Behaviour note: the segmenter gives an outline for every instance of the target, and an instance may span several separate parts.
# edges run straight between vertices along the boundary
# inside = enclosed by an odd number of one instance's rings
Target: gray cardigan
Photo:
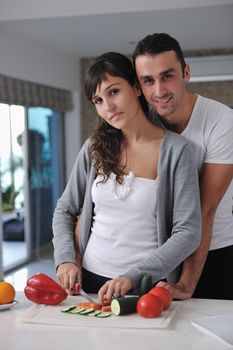
[[[184,259],[196,250],[200,244],[201,234],[201,216],[198,179],[197,170],[192,159],[191,146],[185,138],[166,129],[164,138],[161,146],[158,167],[157,222],[158,247],[153,253],[124,274],[131,279],[135,289],[139,286],[142,276],[147,273],[151,274],[154,282],[165,277],[171,282],[176,282],[179,277],[179,268]],[[53,216],[53,233],[54,255],[56,267],[65,262],[76,263],[74,245],[74,227],[78,216],[82,210],[80,233],[80,252],[83,257],[90,234],[93,206],[91,195],[92,184],[97,174],[90,160],[88,150],[90,141],[88,138],[79,153],[66,188],[58,202]]]

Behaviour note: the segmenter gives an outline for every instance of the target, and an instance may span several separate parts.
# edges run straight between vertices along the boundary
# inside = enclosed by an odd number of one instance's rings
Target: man
[[[232,275],[233,257],[233,130],[233,111],[226,106],[216,101],[192,94],[186,89],[190,76],[190,68],[185,62],[179,43],[166,33],[156,33],[147,36],[138,43],[133,56],[136,71],[140,85],[148,103],[157,113],[157,117],[163,126],[177,133],[181,134],[190,140],[193,146],[194,159],[197,165],[200,176],[200,187],[202,207],[202,241],[198,250],[184,261],[179,282],[175,284],[169,284],[165,282],[161,282],[172,294],[175,299],[186,299],[191,297],[227,299],[233,299],[233,279]]]

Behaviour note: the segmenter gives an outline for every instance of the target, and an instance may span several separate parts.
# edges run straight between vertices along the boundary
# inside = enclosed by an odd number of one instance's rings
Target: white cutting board
[[[61,311],[64,307],[73,305],[83,301],[83,299],[77,299],[77,297],[68,297],[67,300],[60,304],[55,306],[50,306],[33,304],[30,308],[23,313],[18,319],[20,322],[40,324],[58,325],[62,325],[86,327],[95,327],[118,328],[167,328],[180,306],[180,302],[173,302],[170,308],[166,311],[162,312],[161,316],[157,318],[144,318],[137,314],[133,314],[122,316],[112,316],[105,318],[100,318],[92,316],[87,316],[75,314],[70,314],[62,312]]]

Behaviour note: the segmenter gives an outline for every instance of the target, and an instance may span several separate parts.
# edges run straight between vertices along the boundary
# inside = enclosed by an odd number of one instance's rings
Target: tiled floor
[[[44,273],[51,277],[51,278],[56,279],[55,268],[53,257],[53,252],[52,250],[49,252],[47,252],[43,254],[33,262],[26,264],[16,270],[15,271],[5,275],[4,280],[10,283],[14,286],[16,290],[21,291],[23,290],[26,285],[27,279],[33,275],[40,272]]]

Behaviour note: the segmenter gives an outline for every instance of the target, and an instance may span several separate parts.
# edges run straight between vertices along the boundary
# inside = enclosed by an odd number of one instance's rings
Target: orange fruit
[[[0,284],[0,304],[7,304],[13,302],[15,297],[16,292],[14,288],[10,283],[3,281],[1,281]]]

